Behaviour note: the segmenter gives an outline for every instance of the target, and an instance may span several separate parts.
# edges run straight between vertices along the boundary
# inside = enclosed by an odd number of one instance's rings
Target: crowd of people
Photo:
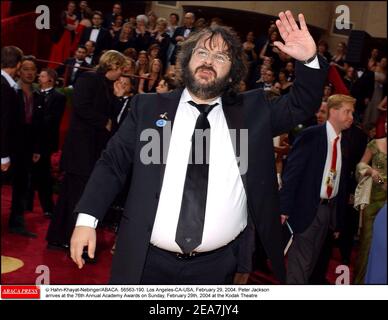
[[[40,68],[34,56],[24,54],[19,48],[12,46],[2,47],[2,100],[1,170],[12,174],[12,203],[9,222],[9,232],[29,237],[37,237],[24,225],[23,212],[31,209],[36,189],[43,212],[51,221],[47,234],[48,248],[68,250],[75,225],[87,218],[75,210],[95,166],[107,144],[119,129],[127,117],[137,117],[131,113],[131,101],[146,93],[166,93],[182,86],[179,61],[179,49],[191,36],[209,28],[222,27],[222,21],[218,16],[210,21],[196,18],[193,12],[185,12],[181,27],[179,15],[173,13],[166,17],[158,17],[153,11],[136,16],[124,17],[121,3],[114,3],[111,13],[105,14],[89,7],[87,1],[69,1],[66,10],[61,13],[59,26],[54,33],[48,67]],[[336,71],[349,94],[337,95],[338,84],[327,78],[323,90],[320,108],[315,115],[273,139],[274,160],[277,176],[281,210],[279,218],[283,224],[287,219],[294,228],[294,242],[289,251],[287,283],[327,283],[326,275],[334,241],[339,245],[343,264],[349,265],[356,237],[359,243],[355,268],[354,284],[381,283],[381,271],[373,273],[368,263],[375,231],[373,226],[376,216],[386,214],[381,209],[386,203],[387,170],[386,165],[386,94],[387,58],[378,49],[372,48],[370,56],[364,65],[351,65],[346,59],[346,44],[340,41],[333,56],[326,41],[320,40],[316,45],[318,58]],[[297,84],[296,59],[279,49],[278,41],[283,38],[281,27],[275,21],[258,38],[252,30],[241,44],[247,70],[245,77],[239,80],[238,91],[242,93],[255,89],[262,91],[268,102],[275,104],[290,96]],[[55,89],[59,85],[73,88],[71,121],[62,150],[61,169],[64,173],[57,201],[53,201],[53,178],[51,174],[51,155],[59,149],[59,129],[66,102],[65,96]],[[266,245],[258,236],[252,250],[253,264],[264,270],[268,268]],[[131,183],[131,171],[121,178],[125,187],[110,206],[122,212]],[[247,283],[249,267],[239,275],[237,283]],[[194,54],[204,60],[208,59],[208,48]],[[316,196],[321,199],[319,211],[312,210]],[[212,58],[222,63],[225,57],[213,54]],[[335,136],[339,137],[341,143],[332,145]],[[92,259],[86,252],[82,257],[87,261]],[[323,178],[318,174],[322,168]],[[326,188],[331,189],[327,197]],[[326,159],[326,149],[330,155]]]

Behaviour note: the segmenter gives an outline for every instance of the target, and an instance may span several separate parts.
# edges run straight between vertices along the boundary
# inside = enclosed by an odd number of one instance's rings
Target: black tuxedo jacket
[[[77,81],[74,87],[73,100],[73,108],[71,116],[70,124],[65,141],[61,161],[61,168],[68,173],[84,176],[89,176],[94,166],[107,142],[110,137],[110,132],[105,128],[108,121],[112,116],[113,85],[102,73],[91,71],[82,74]]]
[[[178,53],[178,47],[177,42],[175,38],[178,36],[184,36],[185,30],[188,29],[184,26],[180,26],[182,27],[177,27],[171,39],[171,43],[172,43],[175,45],[174,50],[170,58],[170,61],[172,65],[175,65],[176,61],[177,51]],[[191,31],[189,35],[196,31],[194,27],[190,29],[192,30]]]
[[[115,133],[124,121],[127,116],[130,109],[130,102],[133,96],[129,96],[125,108],[122,113],[119,122],[117,122],[117,119],[124,105],[125,101],[123,98],[119,98],[115,97],[113,99],[113,118],[112,116],[113,127],[112,132]]]
[[[52,88],[47,95],[43,94],[39,94],[39,100],[40,98],[38,109],[36,112],[39,113],[40,122],[41,144],[41,149],[43,153],[48,154],[58,151],[59,139],[59,132],[60,124],[65,108],[66,103],[66,99],[65,95],[59,92]]]
[[[312,223],[316,215],[320,200],[320,193],[323,174],[326,160],[328,143],[327,139],[326,124],[313,126],[302,131],[297,137],[289,154],[283,176],[283,185],[280,191],[280,200],[281,214],[289,215],[289,222],[294,232],[301,233]],[[343,226],[343,217],[345,201],[346,184],[347,178],[349,158],[349,149],[347,146],[347,141],[342,134],[341,143],[342,164],[341,168],[339,190],[336,197],[337,209],[337,221],[336,230],[340,230]]]
[[[164,174],[165,165],[159,163],[143,164],[140,158],[141,149],[150,141],[141,141],[140,136],[143,130],[152,128],[160,132],[161,150],[161,158],[163,158],[163,130],[155,125],[161,114],[167,112],[168,119],[172,125],[182,92],[180,89],[167,94],[146,94],[136,95],[131,102],[131,110],[124,122],[110,141],[96,165],[75,211],[91,214],[97,218],[102,219],[113,199],[123,186],[128,172],[132,166],[132,179],[119,231],[116,252],[113,259],[111,283],[120,284],[136,284],[140,283],[152,231]],[[272,101],[267,100],[262,90],[253,90],[239,95],[234,99],[222,97],[223,110],[230,129],[248,129],[248,171],[242,177],[247,196],[248,210],[272,264],[275,273],[280,280],[284,282],[285,274],[281,244],[281,227],[279,213],[278,196],[273,144],[273,137],[287,131],[313,114],[320,106],[324,81],[326,77],[327,63],[321,61],[321,69],[312,69],[298,63],[296,67],[298,76],[289,95]],[[237,146],[236,155],[240,154]]]
[[[95,47],[94,56],[99,56],[101,52],[102,51],[111,49],[112,45],[112,39],[111,35],[108,30],[102,27],[101,28],[96,40]],[[84,45],[89,39],[92,31],[94,27],[86,27],[83,32],[80,40],[80,44]]]
[[[42,128],[43,118],[41,113],[40,94],[35,89],[32,94],[33,96],[33,101],[32,120],[29,125],[26,124],[25,113],[25,104],[23,91],[20,88],[17,92],[19,110],[18,115],[19,119],[19,123],[21,124],[19,131],[14,133],[16,139],[15,141],[18,145],[17,151],[17,155],[21,156],[22,154],[26,154],[30,155],[31,152],[41,154],[42,152],[42,141],[44,137],[42,133]]]
[[[15,141],[15,133],[19,131],[22,125],[22,120],[21,109],[16,91],[11,87],[6,79],[1,75],[1,104],[0,102],[1,110],[1,158],[10,157],[13,150],[15,149],[17,141]]]
[[[57,70],[58,76],[64,77],[64,81],[66,85],[74,85],[80,75],[87,70],[79,68],[77,70],[75,76],[75,77],[72,82],[71,80],[72,72],[73,72],[73,68],[76,62],[76,60],[73,56],[73,58],[69,58],[65,60],[64,65],[60,66]],[[91,64],[90,66],[86,61],[83,61],[80,66],[81,67],[91,68]]]

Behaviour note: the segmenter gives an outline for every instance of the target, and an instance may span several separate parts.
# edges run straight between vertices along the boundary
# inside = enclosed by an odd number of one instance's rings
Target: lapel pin
[[[168,116],[167,118],[168,113],[166,112],[162,114],[160,114],[160,118],[163,119],[168,120]]]
[[[160,119],[156,121],[156,125],[159,127],[164,127],[166,125],[167,121],[163,119]]]

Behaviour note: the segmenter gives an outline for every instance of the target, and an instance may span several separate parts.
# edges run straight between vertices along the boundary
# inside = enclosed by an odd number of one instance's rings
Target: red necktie
[[[337,152],[337,142],[339,138],[337,135],[333,143],[333,148],[331,165],[329,175],[329,182],[327,185],[327,194],[328,198],[330,198],[332,194],[333,190],[336,173]]]

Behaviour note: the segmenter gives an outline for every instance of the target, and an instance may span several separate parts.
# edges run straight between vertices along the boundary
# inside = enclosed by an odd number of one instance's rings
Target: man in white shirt
[[[347,163],[344,150],[345,140],[342,139],[342,131],[349,128],[353,121],[354,104],[356,100],[349,96],[337,94],[329,97],[327,104],[329,117],[326,123],[306,129],[298,136],[288,157],[283,176],[283,184],[280,194],[280,204],[282,215],[282,222],[289,218],[289,223],[294,232],[294,240],[288,253],[287,284],[307,284],[319,256],[323,244],[330,229],[335,232],[333,237],[337,238],[342,227],[345,201]]]
[[[1,128],[1,171],[6,172],[12,169],[12,201],[11,210],[9,218],[9,232],[27,237],[33,238],[37,236],[30,232],[25,228],[24,217],[24,209],[23,202],[26,191],[25,176],[20,170],[24,170],[24,149],[25,145],[24,126],[26,118],[25,110],[19,101],[17,92],[19,88],[14,79],[21,66],[23,55],[22,50],[14,46],[7,46],[2,48],[1,53]]]
[[[87,41],[92,41],[95,43],[95,47],[94,56],[99,57],[102,51],[112,48],[112,38],[109,31],[106,28],[102,27],[103,19],[103,14],[99,11],[94,11],[92,15],[92,22],[93,26],[85,28],[81,36],[79,44],[85,45]]]
[[[96,242],[95,227],[124,183],[127,172],[133,170],[131,185],[121,223],[112,267],[111,284],[232,284],[241,242],[245,237],[248,221],[252,220],[272,263],[274,272],[280,281],[284,281],[285,275],[281,245],[281,228],[277,200],[277,188],[273,155],[272,137],[288,130],[315,112],[320,103],[327,65],[316,57],[316,46],[307,28],[303,15],[299,15],[301,27],[297,26],[291,12],[280,12],[277,25],[285,43],[274,43],[282,50],[299,61],[296,68],[300,79],[296,81],[288,97],[269,103],[261,90],[238,94],[240,81],[245,77],[247,70],[242,46],[237,36],[230,28],[214,25],[190,36],[182,45],[178,58],[181,71],[179,75],[184,87],[170,93],[138,95],[132,99],[130,113],[103,153],[75,210],[79,215],[71,242],[71,257],[81,269],[85,262],[82,258],[83,247],[88,246],[89,257],[94,257]],[[204,153],[199,152],[195,129],[210,133],[210,147],[205,153],[210,158],[204,161]],[[154,137],[152,142],[161,148],[149,163],[149,135]],[[172,126],[172,134],[164,129]],[[209,140],[200,135],[207,146]],[[232,132],[237,136],[235,145]]]
[[[17,100],[17,93],[18,86],[14,79],[21,65],[21,60],[23,56],[23,52],[19,48],[12,46],[3,47],[1,53],[2,54],[1,61],[1,92],[3,98],[1,104],[1,147],[1,171],[5,172],[9,169],[11,162],[10,153],[12,132],[10,132],[11,126],[11,122],[12,110],[15,109],[15,104]]]

